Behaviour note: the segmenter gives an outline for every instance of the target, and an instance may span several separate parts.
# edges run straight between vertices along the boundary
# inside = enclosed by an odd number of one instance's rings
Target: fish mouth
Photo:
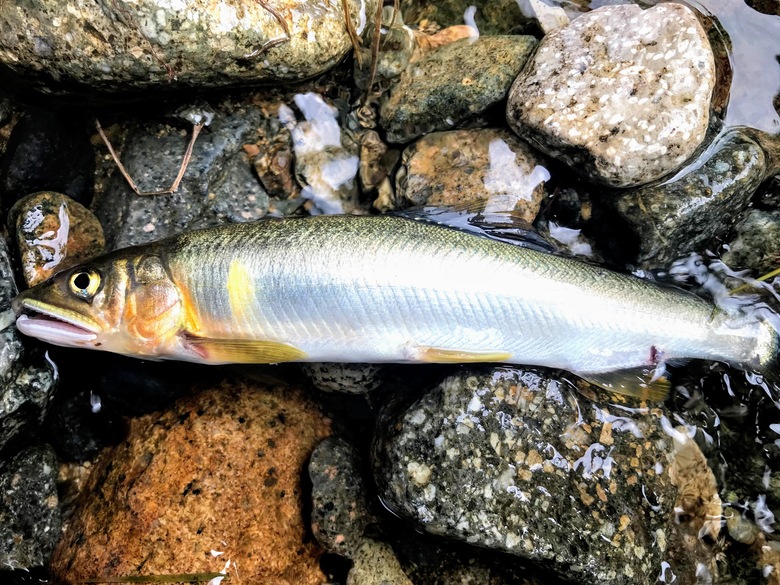
[[[101,331],[101,327],[93,320],[70,310],[48,304],[37,300],[22,298],[16,298],[13,303],[14,311],[17,315],[16,324],[17,329],[25,335],[37,338],[53,344],[69,346],[94,341]]]

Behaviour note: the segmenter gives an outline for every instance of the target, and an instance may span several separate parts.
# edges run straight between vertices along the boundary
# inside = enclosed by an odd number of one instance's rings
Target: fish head
[[[128,355],[155,357],[167,355],[181,328],[183,316],[182,304],[178,289],[166,270],[160,255],[129,249],[101,257],[57,274],[45,282],[19,294],[13,301],[17,329],[24,334],[55,345],[98,349]]]

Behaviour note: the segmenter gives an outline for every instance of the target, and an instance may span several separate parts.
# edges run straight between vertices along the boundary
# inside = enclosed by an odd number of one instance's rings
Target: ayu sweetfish
[[[778,342],[776,329],[757,313],[740,310],[727,312],[690,293],[563,257],[426,221],[394,216],[322,216],[221,226],[111,253],[66,271],[19,295],[14,302],[20,332],[54,344],[100,349],[138,357],[211,363],[273,363],[290,361],[345,362],[498,362],[561,368],[601,384],[639,367],[658,372],[666,361],[693,358],[723,361],[741,368],[761,371],[774,361]]]

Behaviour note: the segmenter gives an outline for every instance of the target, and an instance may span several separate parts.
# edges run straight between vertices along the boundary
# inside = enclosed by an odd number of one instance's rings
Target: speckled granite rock
[[[701,163],[673,182],[626,191],[618,195],[594,198],[594,223],[603,227],[594,235],[600,237],[605,248],[619,261],[635,262],[642,268],[664,267],[677,258],[696,251],[725,235],[747,205],[765,175],[765,155],[754,141],[736,131],[725,136],[701,156]]]
[[[302,363],[301,367],[302,371],[311,381],[314,387],[324,392],[339,392],[351,394],[367,394],[378,388],[383,382],[384,367],[379,364],[325,363]]]
[[[341,2],[319,2],[307,0],[274,0],[237,4],[229,2],[171,2],[159,0],[143,0],[139,2],[95,3],[82,0],[30,1],[0,4],[0,61],[21,79],[50,93],[91,93],[95,91],[122,94],[150,89],[200,88],[204,89],[271,82],[302,80],[322,73],[340,61],[351,48]],[[353,26],[361,32],[370,24],[376,11],[376,0],[364,2],[352,0],[348,3]]]
[[[536,44],[535,38],[528,36],[481,36],[477,40],[465,39],[448,44],[430,53],[404,71],[383,102],[380,112],[380,124],[387,132],[388,141],[396,143],[408,142],[421,135],[435,130],[448,130],[480,114],[503,99]]]
[[[350,571],[347,580],[347,585],[414,585],[404,572],[391,547],[383,542],[371,539],[364,539],[354,553],[354,565]]]
[[[80,204],[66,196],[55,192],[38,192],[30,195],[18,201],[9,213],[9,224],[13,226],[22,266],[22,273],[29,287],[44,281],[58,271],[78,264],[101,253],[106,248],[102,227],[93,213]]]
[[[4,569],[28,569],[47,565],[59,537],[61,522],[56,483],[58,466],[54,451],[47,445],[26,448],[0,466],[0,565]]]
[[[417,206],[424,205],[443,206],[480,201],[489,201],[490,209],[499,210],[513,209],[529,222],[534,220],[546,195],[544,184],[550,177],[542,159],[527,146],[508,131],[501,129],[482,129],[432,133],[424,137],[405,149],[402,158],[402,165],[396,175],[397,197],[403,206]]]
[[[311,456],[308,470],[312,485],[312,531],[320,544],[328,551],[350,558],[354,558],[355,552],[361,545],[366,527],[377,520],[368,508],[368,496],[362,475],[363,469],[358,452],[352,445],[342,439],[328,438],[317,446]]]
[[[57,191],[65,194],[84,205],[89,205],[93,195],[95,156],[88,134],[86,120],[70,112],[51,112],[40,110],[30,110],[23,115],[13,128],[4,154],[0,162],[0,205],[4,213],[20,198],[34,192],[45,190]]]
[[[709,118],[710,101],[715,81],[714,58],[704,30],[692,10],[680,4],[664,3],[645,10],[635,5],[606,6],[580,16],[570,25],[545,36],[532,60],[512,86],[507,107],[509,125],[521,136],[532,141],[550,155],[563,160],[594,181],[618,187],[643,184],[666,175],[680,166],[704,140]]]
[[[221,570],[228,559],[237,564],[242,580],[248,583],[319,584],[325,579],[318,567],[319,548],[307,540],[302,510],[301,473],[312,448],[329,433],[328,422],[296,389],[226,384],[181,401],[166,412],[131,420],[128,440],[103,455],[95,465],[67,531],[56,550],[51,566],[54,577],[72,582],[90,578],[134,574],[185,573]],[[223,551],[224,556],[212,557],[211,550]]]
[[[754,277],[760,276],[777,268],[777,255],[780,248],[780,210],[770,210],[748,209],[734,227],[734,233],[726,251],[722,255],[723,261],[730,267],[737,269],[750,269]]]
[[[620,406],[589,403],[578,397],[565,382],[528,370],[503,368],[455,374],[388,423],[378,447],[374,468],[383,503],[400,515],[416,520],[426,531],[504,551],[550,566],[563,578],[582,583],[653,583],[666,561],[681,583],[695,583],[696,563],[711,564],[712,554],[699,544],[698,533],[719,502],[704,456],[676,460],[677,440],[687,441],[687,449],[698,450],[693,442],[672,427],[659,409],[634,410]],[[676,507],[695,520],[688,524],[675,517]],[[706,526],[717,535],[718,522]],[[698,501],[706,501],[709,506],[693,505]]]
[[[251,166],[241,147],[250,137],[254,137],[264,118],[261,109],[250,106],[226,106],[218,109],[211,126],[201,132],[195,144],[191,161],[178,190],[171,194],[137,196],[117,170],[113,170],[105,191],[96,198],[93,210],[103,225],[108,250],[156,240],[188,229],[226,222],[251,221],[264,215],[268,208],[268,198],[260,183],[251,173]],[[182,127],[152,124],[130,125],[126,143],[121,150],[122,163],[141,191],[155,191],[168,188],[178,173],[189,136]]]
[[[56,380],[51,364],[38,353],[33,352],[23,344],[22,339],[14,325],[14,315],[10,305],[18,290],[15,283],[8,250],[4,239],[0,237],[0,452],[14,443],[29,441],[25,437],[37,430],[48,411]]]

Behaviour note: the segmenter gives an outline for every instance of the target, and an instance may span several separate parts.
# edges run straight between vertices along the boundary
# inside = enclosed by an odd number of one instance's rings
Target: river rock
[[[12,266],[4,239],[0,237],[0,452],[17,443],[29,443],[29,436],[37,431],[48,411],[55,386],[56,378],[51,362],[25,344],[14,326],[15,317],[10,304],[18,291],[14,279]]]
[[[33,286],[45,280],[57,272],[76,265],[103,252],[105,243],[102,227],[92,212],[77,202],[62,194],[54,192],[39,192],[27,196],[16,203],[9,213],[9,224],[13,225],[22,266],[22,273],[28,285]]]
[[[343,439],[328,438],[317,446],[312,454],[308,469],[312,485],[312,532],[319,543],[329,552],[352,558],[361,545],[366,527],[377,520],[368,508],[368,496],[362,475],[363,469],[360,456],[355,448]]]
[[[514,210],[529,223],[534,220],[546,195],[544,184],[550,177],[543,160],[524,143],[504,129],[478,129],[431,133],[403,150],[402,164],[396,175],[396,192],[402,206],[445,206],[484,201],[494,210]]]
[[[367,394],[378,388],[384,380],[385,368],[380,364],[361,364],[332,362],[330,363],[307,363],[301,364],[302,371],[310,380],[315,388],[324,392],[338,392],[350,394]]]
[[[534,370],[502,368],[491,371],[477,370],[454,375],[385,424],[373,466],[383,503],[393,512],[416,521],[426,531],[520,556],[551,568],[563,578],[580,583],[653,583],[667,566],[680,583],[695,583],[696,562],[709,566],[713,555],[700,545],[699,533],[717,536],[720,524],[711,520],[722,512],[714,479],[703,455],[685,433],[675,430],[660,409],[590,403],[578,397],[568,382]]]
[[[613,258],[622,262],[634,262],[641,268],[665,267],[676,258],[698,251],[726,234],[748,204],[765,175],[766,158],[760,147],[749,137],[736,130],[724,136],[701,156],[701,162],[672,181],[623,192],[618,195],[594,198],[594,224],[601,226],[596,235]]]
[[[449,130],[482,113],[505,98],[510,86],[536,45],[533,36],[481,36],[477,39],[463,39],[441,47],[410,66],[402,73],[382,104],[380,112],[380,123],[387,133],[387,140],[394,143],[404,143],[435,130]]]
[[[545,36],[533,58],[511,88],[507,106],[507,120],[518,135],[533,142],[549,155],[565,161],[576,171],[597,182],[618,187],[638,185],[655,180],[677,169],[703,142],[708,125],[710,101],[715,83],[714,58],[705,31],[692,10],[680,4],[665,3],[643,10],[637,5],[606,6],[582,15],[567,26]]]
[[[56,482],[58,465],[54,452],[48,445],[28,447],[0,466],[0,565],[5,569],[28,569],[47,565],[59,537],[61,522]]]
[[[307,531],[302,514],[303,496],[300,477],[314,446],[330,433],[328,423],[298,390],[287,387],[262,387],[227,383],[178,402],[172,409],[131,420],[128,440],[103,454],[95,465],[70,524],[55,553],[51,568],[54,577],[70,582],[107,576],[145,575],[221,571],[229,559],[246,583],[319,584],[325,579],[318,566],[319,548],[305,538]]]
[[[104,228],[108,250],[149,242],[198,227],[205,227],[225,222],[251,221],[263,216],[269,205],[266,193],[252,173],[251,164],[243,152],[243,145],[255,136],[264,119],[264,113],[258,107],[226,105],[218,108],[210,126],[202,131],[196,141],[188,168],[177,191],[173,193],[141,196],[134,193],[118,170],[114,169],[103,193],[97,197],[93,208]],[[165,124],[130,124],[126,142],[121,151],[121,161],[141,192],[160,191],[169,187],[179,171],[191,130]]]
[[[52,112],[41,110],[28,110],[14,126],[4,154],[0,160],[0,204],[4,213],[20,198],[34,192],[47,190],[63,193],[84,205],[90,205],[94,188],[95,154],[89,139],[86,121],[79,116],[66,112]]]
[[[95,91],[125,96],[130,92],[140,93],[150,89],[167,90],[186,88],[210,89],[252,84],[303,80],[323,73],[341,60],[352,48],[341,2],[320,2],[305,0],[272,0],[237,4],[229,2],[171,2],[158,0],[98,4],[82,0],[35,1],[3,3],[0,7],[0,63],[34,87],[52,93],[75,93],[92,95]],[[376,10],[376,0],[365,1],[350,0],[348,4],[351,21],[358,34],[370,29]]]
[[[358,209],[358,194],[359,146],[358,139],[348,132],[341,129],[339,110],[328,103],[318,93],[308,92],[294,95],[293,102],[305,119],[299,121],[293,109],[283,104],[279,109],[279,118],[291,134],[295,158],[295,172],[297,180],[302,187],[301,195],[310,201],[309,211],[313,214],[334,214],[351,213]]]
[[[516,34],[518,30],[525,30],[530,23],[528,18],[524,16],[518,6],[517,0],[438,0],[432,3],[425,0],[410,0],[403,3],[404,18],[407,23],[414,24],[422,24],[426,22],[433,22],[442,27],[464,24],[465,17],[468,9],[473,6],[476,10],[472,17],[475,25],[482,34],[491,35]]]
[[[386,543],[371,539],[364,539],[354,553],[354,565],[348,574],[347,585],[414,585],[404,572],[391,547]]]
[[[748,209],[734,227],[732,238],[722,256],[722,260],[730,267],[734,269],[751,269],[753,277],[758,277],[777,268],[777,252],[780,248],[780,211],[774,210]]]

